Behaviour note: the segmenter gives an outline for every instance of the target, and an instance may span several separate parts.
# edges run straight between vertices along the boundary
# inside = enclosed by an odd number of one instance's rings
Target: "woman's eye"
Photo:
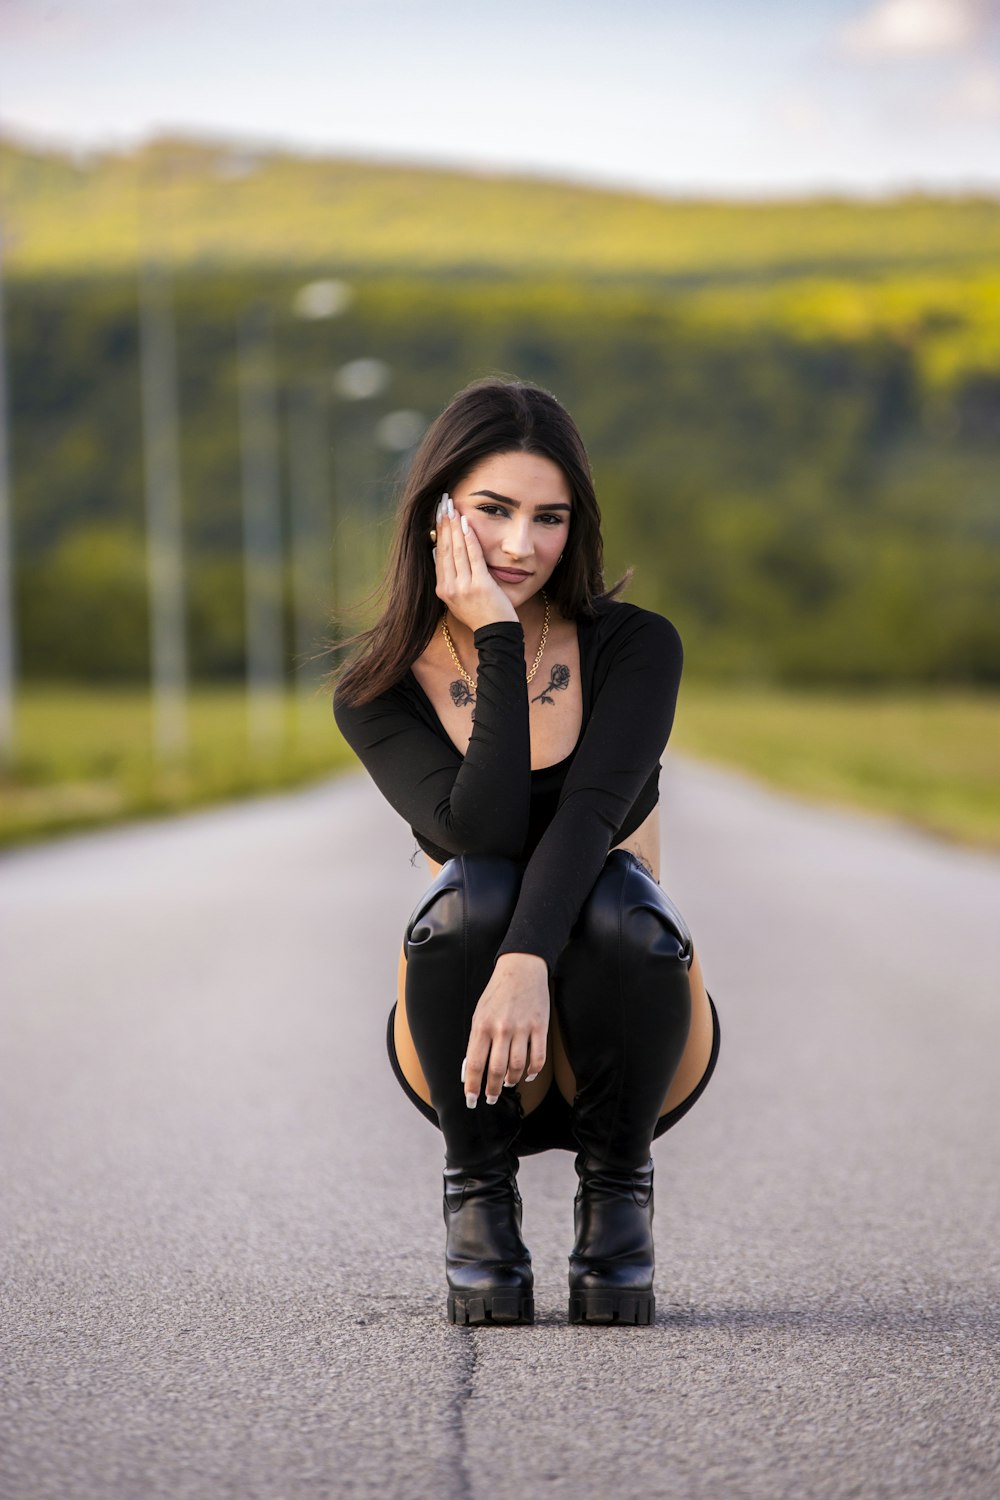
[[[493,513],[498,513],[502,515],[509,515],[505,508],[491,504],[486,504],[478,507],[479,510],[488,514]],[[536,519],[543,519],[549,522],[560,523],[561,518],[552,514],[543,514]]]

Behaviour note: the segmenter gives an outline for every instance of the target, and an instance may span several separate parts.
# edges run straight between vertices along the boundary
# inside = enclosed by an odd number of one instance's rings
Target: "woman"
[[[605,590],[600,515],[585,449],[572,419],[551,393],[522,382],[486,378],[460,392],[426,432],[404,482],[387,574],[388,604],[358,655],[341,671],[332,702],[337,725],[389,802],[408,821],[435,877],[407,922],[387,1040],[391,1064],[409,1099],[443,1133],[448,1318],[460,1324],[532,1322],[532,1259],[521,1235],[521,1202],[516,1179],[519,1156],[548,1149],[574,1150],[579,1181],[569,1276],[569,1321],[642,1324],[653,1322],[653,1140],[678,1121],[707,1085],[718,1054],[719,1028],[684,919],[659,886],[658,774],[673,720],[683,656],[678,632],[666,617],[615,598],[632,574]]]

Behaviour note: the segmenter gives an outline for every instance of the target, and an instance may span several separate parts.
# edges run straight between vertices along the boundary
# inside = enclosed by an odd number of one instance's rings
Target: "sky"
[[[0,132],[43,144],[123,148],[165,131],[360,157],[516,172],[667,193],[782,197],[827,190],[872,195],[917,189],[1000,192],[1000,0],[542,0],[424,0],[157,0],[0,0]]]

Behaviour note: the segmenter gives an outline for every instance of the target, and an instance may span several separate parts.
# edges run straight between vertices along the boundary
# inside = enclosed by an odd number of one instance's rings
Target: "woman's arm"
[[[679,633],[668,619],[651,611],[629,611],[606,646],[612,653],[595,700],[584,736],[564,781],[556,812],[526,866],[513,919],[496,955],[525,952],[543,957],[550,975],[585,900],[599,874],[615,836],[661,756],[671,733],[683,663],[683,651]]]
[[[478,653],[476,707],[470,742],[464,758],[394,696],[385,694],[365,705],[349,707],[333,693],[333,711],[338,728],[389,803],[413,828],[450,853],[492,853],[520,857],[527,836],[530,808],[530,743],[523,628],[519,621],[500,620],[477,628],[472,637]]]

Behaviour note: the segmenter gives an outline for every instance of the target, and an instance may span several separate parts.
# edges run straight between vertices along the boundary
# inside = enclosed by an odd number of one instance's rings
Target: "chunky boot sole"
[[[569,1294],[568,1318],[569,1324],[638,1325],[650,1325],[654,1322],[655,1306],[655,1295],[651,1292],[632,1292],[620,1290],[609,1290],[590,1289]]]
[[[469,1293],[449,1292],[447,1306],[449,1322],[453,1324],[475,1326],[495,1324],[499,1325],[534,1324],[534,1303],[532,1294],[506,1291],[491,1293]]]
[[[652,1237],[653,1203],[653,1164],[651,1156],[643,1167],[630,1170],[615,1169],[581,1152],[575,1162],[581,1184],[574,1202],[576,1241],[570,1257],[568,1319],[571,1324],[651,1325],[654,1321],[655,1303],[653,1288],[654,1256]]]
[[[446,1256],[447,1314],[449,1323],[470,1326],[526,1324],[534,1321],[533,1280],[530,1254],[521,1236],[522,1204],[516,1181],[517,1158],[509,1147],[498,1160],[468,1171],[445,1167],[443,1212],[447,1230]]]

